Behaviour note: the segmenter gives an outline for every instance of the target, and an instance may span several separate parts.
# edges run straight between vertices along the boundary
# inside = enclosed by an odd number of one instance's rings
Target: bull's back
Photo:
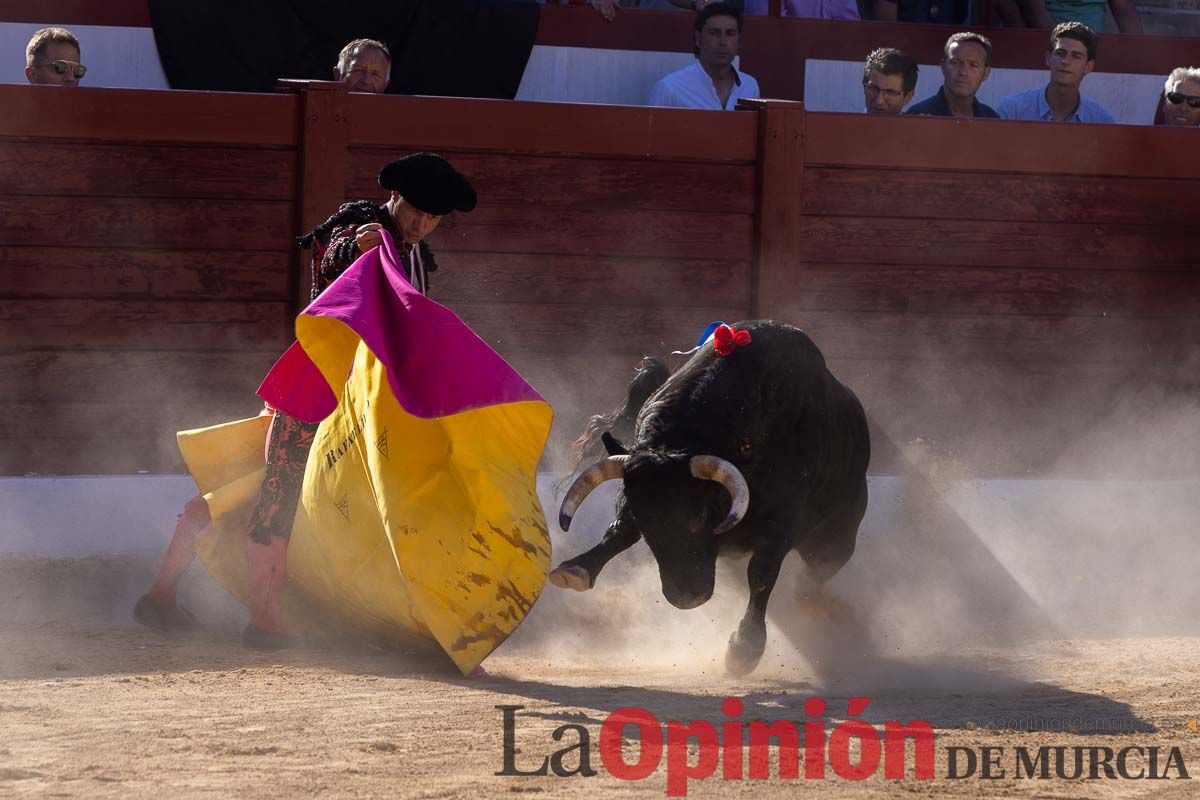
[[[850,479],[865,472],[869,449],[865,415],[858,398],[829,371],[821,351],[800,328],[771,320],[736,322],[735,327],[749,331],[752,341],[722,358],[709,346],[700,350],[649,398],[637,423],[638,446],[688,450],[714,454],[733,462],[750,477],[773,478],[773,473],[821,470],[827,478],[839,473]]]

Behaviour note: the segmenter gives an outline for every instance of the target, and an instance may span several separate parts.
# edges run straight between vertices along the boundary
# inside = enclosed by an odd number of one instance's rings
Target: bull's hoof
[[[185,608],[178,605],[167,606],[158,602],[149,594],[144,594],[136,603],[133,612],[134,619],[141,624],[161,633],[170,633],[180,631],[190,631],[198,628],[198,623],[194,615]]]
[[[744,632],[740,629],[731,636],[726,655],[726,672],[735,677],[743,677],[754,671],[760,661],[765,649],[765,630]]]
[[[585,568],[575,565],[570,566],[562,565],[550,572],[549,578],[552,584],[563,589],[571,589],[581,592],[589,590],[592,586],[591,576]]]

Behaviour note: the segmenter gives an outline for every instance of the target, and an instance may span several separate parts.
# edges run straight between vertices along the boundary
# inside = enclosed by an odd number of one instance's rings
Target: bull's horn
[[[625,455],[607,457],[586,470],[577,477],[567,492],[560,507],[559,521],[560,529],[566,532],[577,509],[592,490],[605,481],[623,478],[625,463],[629,457]]]
[[[727,531],[739,523],[747,511],[750,498],[748,486],[742,474],[732,463],[713,455],[697,455],[690,459],[691,474],[698,479],[716,481],[726,488],[731,497],[731,509],[727,516],[714,531],[715,536]]]

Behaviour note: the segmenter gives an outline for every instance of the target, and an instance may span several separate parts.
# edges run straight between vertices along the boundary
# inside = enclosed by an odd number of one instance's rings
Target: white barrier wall
[[[636,105],[645,104],[654,85],[660,78],[691,63],[694,57],[690,53],[634,51],[540,46],[534,46],[517,95],[518,100]]]
[[[1028,605],[1062,630],[1156,632],[1196,623],[1195,576],[1200,569],[1200,552],[1194,541],[1195,520],[1200,518],[1200,481],[1153,482],[1037,480],[958,480],[939,489],[941,509],[932,508],[904,480],[889,475],[869,478],[870,501],[854,557],[830,585],[831,591],[870,615],[882,633],[916,635],[911,620],[932,614],[938,624],[920,635],[985,628]],[[0,556],[71,558],[142,553],[156,560],[170,538],[177,514],[196,489],[187,476],[148,475],[140,476],[0,479]],[[555,563],[577,555],[599,541],[613,514],[617,483],[607,483],[585,501],[567,534],[554,524],[560,499],[558,475],[541,475],[540,494],[553,537]],[[619,592],[631,575],[639,575],[637,591],[658,599],[657,578],[648,549],[640,543],[615,561],[603,583]],[[740,615],[735,589],[744,585],[744,565],[727,570],[734,584],[718,600]],[[962,567],[981,558],[993,565],[968,580]],[[789,556],[788,576],[793,581],[800,565]]]

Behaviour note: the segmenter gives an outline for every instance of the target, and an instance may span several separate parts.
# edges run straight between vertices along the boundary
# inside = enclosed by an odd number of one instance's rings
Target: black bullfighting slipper
[[[148,593],[140,597],[135,606],[133,613],[134,619],[142,625],[162,633],[169,633],[179,631],[190,631],[198,628],[198,623],[194,615],[185,608],[179,605],[167,606],[161,604]]]
[[[265,629],[251,623],[246,626],[243,633],[242,640],[243,646],[249,649],[264,651],[275,651],[289,649],[307,649],[311,645],[304,636],[283,634]]]

